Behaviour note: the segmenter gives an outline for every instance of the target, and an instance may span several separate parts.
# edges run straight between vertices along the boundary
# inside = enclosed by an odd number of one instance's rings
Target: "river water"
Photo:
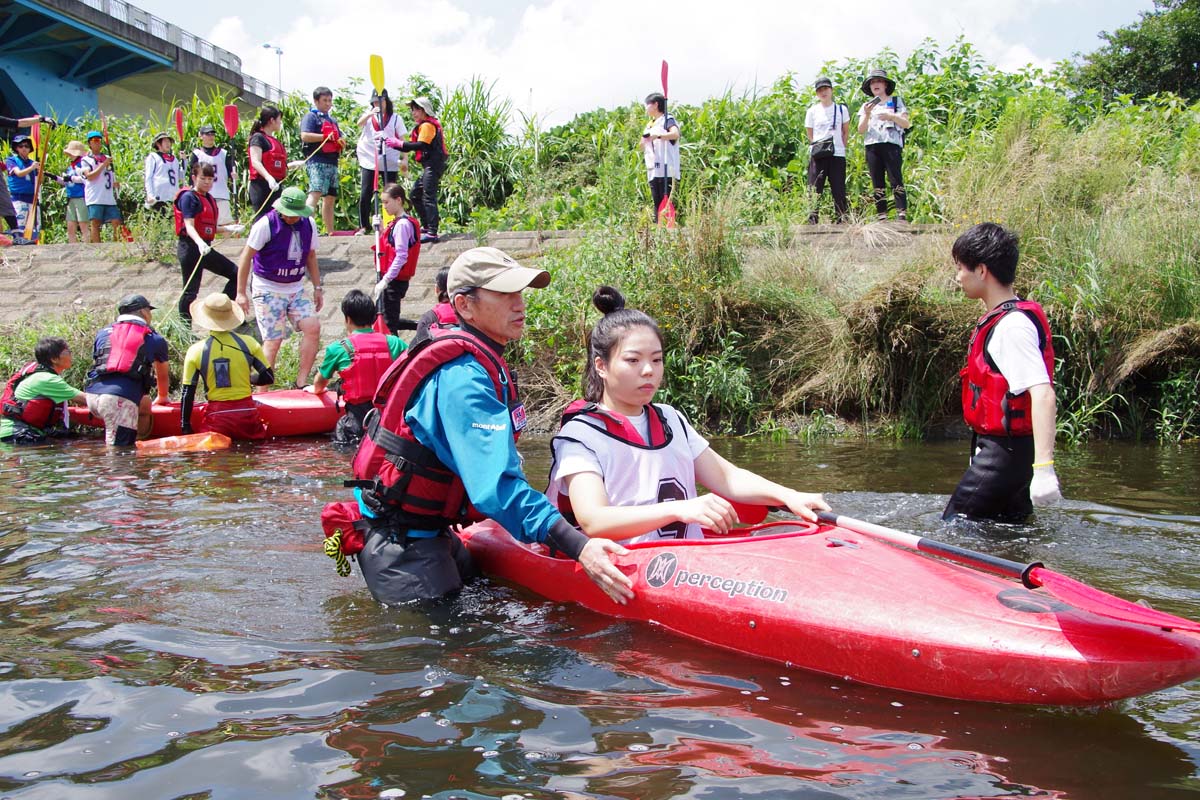
[[[1200,681],[1105,708],[1070,711],[955,702],[866,687],[704,647],[644,625],[613,620],[486,581],[434,607],[389,609],[374,605],[357,575],[340,579],[319,549],[318,509],[338,497],[348,460],[316,440],[291,440],[209,454],[149,457],[110,453],[93,441],[0,456],[0,798],[711,798],[1179,798],[1200,796]],[[799,488],[824,491],[837,511],[1021,560],[1039,559],[1062,572],[1175,613],[1200,618],[1200,448],[1098,444],[1058,454],[1069,501],[1024,527],[944,527],[938,515],[964,463],[964,444],[722,442],[716,448],[744,465]],[[547,441],[527,438],[522,445],[534,484],[545,483]]]

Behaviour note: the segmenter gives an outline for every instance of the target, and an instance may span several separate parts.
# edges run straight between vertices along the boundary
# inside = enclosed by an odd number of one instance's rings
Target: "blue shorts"
[[[90,204],[86,207],[89,221],[98,221],[102,223],[113,221],[120,222],[122,217],[118,208],[116,205],[108,205]]]
[[[316,163],[309,161],[306,166],[309,183],[309,193],[318,193],[323,195],[338,196],[338,168],[336,164]]]

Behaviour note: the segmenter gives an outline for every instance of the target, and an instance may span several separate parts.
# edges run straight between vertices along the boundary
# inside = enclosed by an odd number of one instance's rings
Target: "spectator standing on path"
[[[151,327],[151,312],[155,308],[144,296],[135,294],[122,298],[118,305],[117,321],[96,333],[93,349],[93,366],[88,375],[89,382],[86,387],[88,410],[104,421],[106,443],[111,446],[133,446],[137,439],[148,437],[153,425],[152,406],[148,392],[157,385],[157,403],[167,404],[169,387],[168,346],[166,340]]]
[[[147,157],[144,163],[144,180],[146,197],[144,205],[147,210],[163,213],[168,213],[176,195],[182,185],[179,159],[173,154],[174,139],[169,133],[161,132],[155,136],[152,144],[153,150]]]
[[[217,146],[215,141],[216,133],[214,126],[205,123],[199,130],[201,146],[193,149],[189,157],[187,169],[189,176],[195,175],[194,167],[198,162],[212,165],[214,169],[212,187],[208,193],[217,201],[218,211],[218,225],[226,225],[234,222],[230,204],[232,180],[235,176],[236,166],[231,150],[223,146]]]
[[[191,188],[180,190],[173,204],[178,259],[184,286],[177,306],[182,319],[191,320],[191,304],[197,300],[203,269],[226,279],[223,291],[231,300],[236,297],[237,265],[211,246],[220,229],[218,205],[210,190],[215,178],[215,168],[210,164],[197,161],[191,169]]]
[[[385,145],[388,139],[399,139],[406,132],[401,118],[394,113],[393,103],[384,93],[384,97],[373,96],[370,108],[357,120],[361,130],[356,149],[356,156],[360,170],[359,233],[365,235],[373,230],[372,219],[373,201],[375,190],[375,170],[378,163],[380,189],[398,181],[400,172],[407,172],[407,157]],[[379,111],[382,103],[383,126],[379,122]]]
[[[119,241],[122,218],[116,202],[116,191],[119,184],[116,178],[112,160],[102,152],[103,146],[103,136],[100,131],[92,130],[87,133],[87,145],[90,152],[83,157],[78,168],[84,179],[84,196],[87,207],[90,230],[90,241],[98,244],[101,240],[100,230],[103,224],[107,223],[111,225],[113,233],[113,241]]]
[[[313,211],[305,202],[304,192],[297,187],[287,187],[270,212],[252,226],[238,264],[236,300],[242,310],[248,310],[250,302],[246,285],[253,273],[251,288],[256,319],[268,365],[273,369],[282,341],[289,336],[293,327],[302,334],[296,388],[304,385],[317,355],[320,335],[319,313],[323,305],[323,292],[317,257],[318,238],[315,225],[310,218]],[[303,277],[307,274],[312,284],[315,303],[306,297],[303,290]]]
[[[892,186],[897,216],[900,221],[907,220],[907,200],[902,171],[902,155],[905,131],[911,127],[906,106],[899,97],[894,96],[895,81],[889,78],[884,70],[877,69],[870,72],[860,88],[870,99],[860,108],[858,130],[864,137],[867,166],[874,190],[873,194],[878,220],[888,219],[888,207],[885,189],[885,173]]]
[[[388,145],[403,152],[415,152],[415,159],[422,168],[422,173],[413,181],[410,198],[422,225],[421,243],[435,243],[439,241],[438,231],[440,220],[438,208],[438,194],[440,181],[446,167],[448,152],[441,124],[435,116],[430,98],[417,96],[409,104],[414,126],[410,133],[408,141],[401,141],[397,138],[389,139]]]
[[[0,164],[0,217],[5,223],[9,231],[15,231],[17,227],[16,211],[13,205],[5,174],[6,168],[4,164]],[[48,124],[52,131],[58,124],[46,116],[34,116],[22,118],[14,118],[0,115],[0,130],[15,130],[41,123]]]
[[[87,147],[81,142],[72,139],[62,150],[71,160],[60,179],[65,188],[67,201],[65,213],[68,243],[83,242],[87,238],[86,228],[88,220],[86,201],[84,197],[85,181],[80,166],[84,157],[88,152]]]
[[[654,221],[658,221],[659,208],[665,198],[670,197],[674,184],[680,177],[679,125],[673,116],[666,113],[666,97],[658,92],[648,95],[645,101],[645,107],[650,119],[645,128],[642,137],[643,155],[652,197],[652,209]]]
[[[1017,237],[996,223],[975,224],[955,241],[952,250],[957,282],[967,298],[981,300],[986,310],[974,329],[961,379],[963,418],[973,430],[970,465],[944,509],[943,520],[958,516],[1021,523],[1032,513],[1033,506],[1051,504],[1062,498],[1053,464],[1056,429],[1056,397],[1053,385],[1054,354],[1049,324],[1039,303],[1018,299],[1013,290],[1019,254]]]
[[[344,145],[340,128],[329,112],[333,103],[332,91],[328,87],[318,86],[313,93],[314,104],[301,120],[301,130],[302,154],[305,158],[309,185],[308,203],[314,213],[320,212],[327,236],[335,232],[334,221],[335,204],[338,192],[338,161]]]
[[[12,154],[5,159],[5,167],[7,174],[7,186],[15,212],[15,228],[20,231],[24,230],[27,218],[33,203],[38,174],[41,169],[41,164],[32,158],[33,144],[32,139],[25,135],[18,135],[12,138]],[[35,220],[34,229],[40,229],[40,225]],[[41,217],[40,208],[37,213]]]
[[[806,111],[805,126],[810,144],[810,158],[808,172],[808,186],[814,191],[813,206],[808,222],[815,225],[819,220],[817,204],[828,180],[835,207],[836,220],[839,224],[845,222],[848,208],[846,189],[846,144],[849,127],[849,115],[847,106],[834,102],[832,81],[823,75],[813,85],[819,100]]]
[[[248,196],[255,223],[267,214],[282,191],[281,182],[287,177],[288,165],[286,149],[275,135],[282,128],[282,114],[276,107],[264,106],[252,124],[248,147],[248,173],[249,179]]]

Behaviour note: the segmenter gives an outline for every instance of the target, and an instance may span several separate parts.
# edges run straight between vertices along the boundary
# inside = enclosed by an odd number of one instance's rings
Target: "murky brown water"
[[[0,455],[0,798],[251,798],[487,797],[918,798],[981,797],[1178,798],[1200,795],[1200,681],[1104,709],[1069,711],[956,703],[851,685],[726,653],[484,582],[454,601],[426,609],[382,609],[373,604],[357,576],[340,579],[319,549],[319,506],[338,496],[347,460],[317,441],[289,441],[209,455],[141,458],[109,454],[97,443]],[[777,443],[734,441],[717,445],[739,462],[787,483],[827,492],[837,511],[1020,559],[1042,559],[1054,568],[1175,613],[1200,617],[1200,448],[1100,444],[1057,456],[1069,501],[1020,528],[943,527],[939,512],[964,463],[963,444]],[[528,473],[544,484],[546,441],[525,440]]]

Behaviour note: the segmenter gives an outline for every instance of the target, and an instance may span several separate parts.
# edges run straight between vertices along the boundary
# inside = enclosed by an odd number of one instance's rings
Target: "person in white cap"
[[[422,225],[421,243],[437,243],[440,217],[437,205],[440,180],[446,168],[448,152],[441,123],[434,115],[432,104],[428,97],[415,97],[409,104],[414,126],[406,142],[392,136],[386,140],[387,146],[406,152],[414,152],[414,158],[422,168],[421,174],[414,180],[409,194]]]
[[[524,335],[525,318],[524,288],[543,288],[551,281],[548,271],[524,267],[497,248],[484,247],[467,250],[451,264],[447,288],[462,328],[430,328],[430,337],[407,352],[381,382],[379,391],[388,395],[380,414],[372,415],[353,463],[355,494],[369,530],[357,559],[372,596],[386,604],[439,597],[458,591],[476,571],[453,527],[485,518],[494,519],[520,541],[543,542],[577,560],[590,578],[618,604],[632,597],[632,582],[613,564],[612,557],[627,552],[611,540],[590,539],[568,523],[543,494],[528,484],[515,443],[526,422],[515,377],[502,357],[506,345]]]

